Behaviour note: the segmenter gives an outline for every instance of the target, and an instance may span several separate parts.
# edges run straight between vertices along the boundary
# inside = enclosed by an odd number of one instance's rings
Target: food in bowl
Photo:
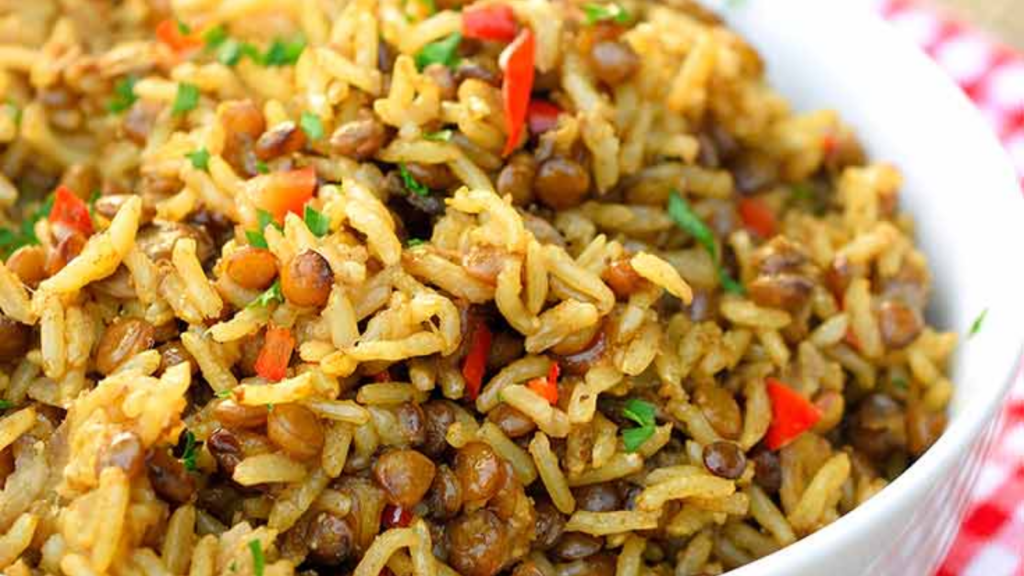
[[[416,575],[715,574],[748,563],[831,523],[882,489],[941,435],[952,388],[943,367],[957,340],[925,323],[930,281],[926,260],[913,243],[913,221],[898,209],[899,173],[892,166],[868,163],[851,130],[832,112],[794,113],[766,84],[758,54],[712,15],[690,3],[570,4],[532,0],[470,4],[357,0],[349,3],[208,3],[103,5],[103,14],[42,3],[14,7],[0,27],[13,43],[0,47],[0,88],[9,104],[0,111],[0,196],[7,205],[0,284],[4,412],[0,424],[0,567],[8,574],[251,574],[334,573]]]

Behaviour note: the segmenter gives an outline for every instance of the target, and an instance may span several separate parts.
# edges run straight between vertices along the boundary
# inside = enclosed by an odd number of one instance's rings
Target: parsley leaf
[[[245,233],[247,239],[252,246],[259,248],[267,249],[268,245],[265,238],[264,231],[267,225],[273,225],[281,231],[282,227],[278,225],[270,213],[258,208],[257,212],[258,230],[247,230]]]
[[[585,16],[585,21],[587,25],[592,25],[602,21],[612,21],[618,24],[626,24],[630,22],[631,18],[630,14],[620,5],[616,3],[604,4],[595,3],[591,2],[584,5],[583,9]]]
[[[462,36],[458,31],[445,38],[425,45],[415,56],[415,62],[419,71],[421,71],[429,65],[434,63],[438,63],[448,67],[453,67],[458,63],[459,59],[457,52]]]
[[[212,50],[217,48],[226,42],[230,38],[224,24],[218,24],[218,25],[206,31],[203,35],[203,39],[207,50]]]
[[[266,174],[270,172],[268,165],[264,162],[260,160],[257,160],[255,165],[258,173],[262,174]]]
[[[248,546],[253,558],[253,567],[255,576],[264,576],[265,561],[263,552],[260,541],[256,539],[254,539],[248,542]]]
[[[743,286],[729,275],[722,266],[713,234],[710,229],[694,212],[686,200],[677,191],[672,191],[669,196],[668,207],[668,214],[677,226],[694,237],[701,246],[710,254],[718,269],[719,278],[724,290],[731,293],[740,294],[744,292]]]
[[[131,107],[138,98],[134,93],[134,87],[136,82],[136,78],[130,76],[120,79],[115,85],[113,91],[113,96],[107,105],[107,109],[113,113],[119,113],[124,111]]]
[[[988,312],[988,308],[985,308],[975,319],[972,323],[968,333],[968,338],[972,337],[979,333],[981,329]]]
[[[240,61],[243,54],[241,43],[234,39],[229,38],[217,47],[216,57],[219,62],[229,67],[234,66]]]
[[[178,86],[176,95],[172,105],[172,114],[176,116],[183,115],[197,107],[200,94],[199,88],[193,84],[182,82]]]
[[[399,164],[399,173],[405,187],[410,191],[417,195],[425,197],[430,194],[430,189],[426,186],[416,180],[408,170],[404,164]]]
[[[292,65],[296,63],[306,46],[306,41],[304,37],[299,37],[294,40],[288,41],[278,38],[273,41],[262,58],[262,63],[266,66],[277,66]]]
[[[635,452],[654,434],[656,427],[656,409],[653,404],[639,399],[634,398],[628,400],[622,412],[623,416],[636,423],[638,427],[625,430],[623,434],[623,443],[627,452]]]
[[[190,26],[181,20],[179,18],[176,22],[177,28],[180,34],[184,36],[188,36],[193,32]]]
[[[89,197],[87,202],[89,210],[89,214],[91,219],[95,219],[95,205],[98,200],[102,195],[101,191],[97,189],[92,192]]]
[[[196,441],[195,436],[191,431],[186,429],[185,432],[185,445],[181,460],[187,471],[197,471],[196,458]]]
[[[892,385],[897,388],[905,391],[908,387],[908,383],[906,379],[902,377],[893,377],[891,380]]]
[[[6,410],[11,408],[14,406],[13,402],[9,401],[10,400],[2,399],[4,400],[0,400],[0,410]]]
[[[417,238],[410,238],[407,242],[407,247],[414,248],[426,244],[425,240]]]
[[[276,279],[272,285],[258,297],[247,305],[251,307],[265,307],[276,301],[276,302],[283,303],[284,299],[281,289],[280,279]]]
[[[655,433],[655,426],[644,426],[646,427],[633,428],[625,430],[622,435],[624,447],[627,453],[631,453],[635,452]]]
[[[648,402],[634,398],[629,400],[623,410],[623,416],[634,422],[640,426],[653,426],[655,423],[656,408]]]
[[[210,157],[209,152],[203,147],[193,152],[187,153],[185,156],[190,160],[193,167],[200,170],[207,170]]]
[[[322,237],[326,235],[330,232],[330,219],[321,212],[310,206],[306,205],[304,209],[304,222],[313,234],[318,237]]]
[[[218,398],[225,399],[231,397],[232,393],[232,390],[228,389],[229,390],[222,390],[217,392],[216,395]]]
[[[319,116],[309,111],[304,111],[301,116],[300,121],[300,127],[309,139],[314,141],[322,138],[324,134],[324,128],[321,120]]]
[[[443,129],[435,132],[425,133],[423,134],[423,138],[429,141],[446,142],[451,140],[453,133],[452,129]]]

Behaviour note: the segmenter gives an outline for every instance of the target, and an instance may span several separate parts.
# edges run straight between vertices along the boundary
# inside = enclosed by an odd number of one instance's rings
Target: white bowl
[[[1005,153],[966,97],[925,55],[871,12],[866,3],[813,0],[736,0],[710,3],[766,58],[771,83],[799,109],[834,108],[856,130],[872,159],[894,162],[906,176],[900,204],[917,218],[919,244],[929,258],[935,285],[929,320],[962,336],[951,370],[956,389],[948,429],[927,453],[881,493],[835,523],[785,549],[730,573],[736,576],[767,576],[928,575],[935,572],[960,524],[969,492],[980,471],[982,458],[991,444],[1003,400],[1017,372],[1024,344],[1024,269],[1019,258],[1024,247],[1024,197]],[[965,337],[973,320],[985,309],[989,310],[981,330],[973,339]]]

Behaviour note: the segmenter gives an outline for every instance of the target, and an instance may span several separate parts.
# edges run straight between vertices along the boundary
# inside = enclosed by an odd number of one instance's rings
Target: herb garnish
[[[200,93],[199,89],[196,85],[182,81],[178,86],[176,95],[172,105],[172,114],[176,116],[183,115],[196,108],[198,104]]]
[[[451,140],[453,133],[452,129],[443,129],[437,131],[423,134],[423,138],[429,141],[446,142]]]
[[[207,151],[205,147],[202,147],[197,150],[186,154],[185,156],[189,159],[193,167],[200,170],[207,170],[210,156],[209,152]]]
[[[430,193],[430,189],[426,186],[416,180],[408,170],[404,164],[399,164],[399,173],[405,187],[410,191],[420,196],[427,197]]]
[[[186,429],[184,433],[185,437],[185,445],[181,460],[187,471],[197,471],[196,456],[196,440],[195,436],[191,431]]]
[[[459,58],[457,53],[462,37],[458,31],[447,37],[428,44],[422,47],[415,57],[415,61],[417,68],[421,71],[429,65],[434,63],[438,63],[451,68],[458,64]]]
[[[587,25],[592,25],[602,21],[612,21],[618,24],[626,24],[630,22],[631,18],[630,14],[620,5],[616,3],[602,4],[592,2],[584,5],[583,9],[585,16],[585,21]]]
[[[321,212],[310,206],[306,205],[304,209],[304,214],[303,218],[306,225],[313,234],[318,237],[326,236],[330,231],[330,221],[328,217]]]
[[[253,561],[253,567],[255,576],[264,576],[265,560],[260,540],[254,539],[248,542],[248,547],[252,555]]]
[[[276,302],[283,303],[284,299],[281,289],[280,279],[276,279],[272,285],[258,297],[248,304],[249,307],[265,307],[276,301]]]
[[[630,453],[637,451],[655,432],[656,426],[655,416],[656,411],[653,405],[645,401],[633,398],[627,401],[622,413],[624,417],[636,423],[638,427],[625,430],[623,434],[623,441],[626,451]]]
[[[668,213],[670,217],[678,226],[696,239],[704,248],[708,252],[718,269],[719,278],[723,288],[727,292],[738,294],[744,294],[744,287],[731,277],[722,266],[713,234],[704,222],[697,216],[684,198],[677,191],[671,191],[668,202]]]
[[[121,79],[116,82],[113,90],[113,96],[107,105],[107,109],[113,113],[119,113],[124,111],[131,107],[138,98],[134,93],[134,87],[137,80],[133,77],[129,76]]]
[[[309,139],[314,141],[322,138],[324,134],[324,128],[320,117],[313,113],[308,111],[303,111],[300,120],[300,127]]]

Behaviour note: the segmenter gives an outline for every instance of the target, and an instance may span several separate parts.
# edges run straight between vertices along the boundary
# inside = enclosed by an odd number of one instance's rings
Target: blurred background
[[[996,38],[1020,50],[1024,50],[1024,0],[930,0],[938,6],[948,10],[953,15],[973,23]]]

